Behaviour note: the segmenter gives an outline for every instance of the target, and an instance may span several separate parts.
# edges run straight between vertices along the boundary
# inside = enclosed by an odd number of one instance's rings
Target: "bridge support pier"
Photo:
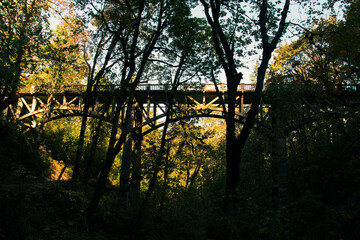
[[[273,173],[274,189],[273,189],[275,200],[275,204],[279,207],[286,207],[288,198],[288,175],[287,171],[288,153],[286,142],[287,137],[286,130],[286,114],[283,103],[275,103],[271,105],[272,111],[272,123],[274,131],[274,139],[272,148],[273,162]]]
[[[142,115],[142,107],[139,103],[133,108],[132,113],[131,130],[124,144],[123,150],[121,167],[120,172],[119,201],[122,206],[126,208],[130,205],[134,207],[138,206],[140,203],[140,183],[141,175],[140,171],[141,159],[141,150],[142,132],[140,127],[142,123],[143,116]]]
[[[134,135],[133,139],[134,143],[133,153],[132,170],[131,175],[132,175],[130,187],[130,205],[133,207],[138,207],[140,204],[140,192],[141,170],[141,152],[142,154],[141,148],[143,136],[142,135],[142,130],[141,126],[143,121],[142,109],[142,105],[140,103],[135,109],[134,116],[135,124]]]
[[[244,112],[244,94],[243,91],[240,97],[240,113],[243,114]]]

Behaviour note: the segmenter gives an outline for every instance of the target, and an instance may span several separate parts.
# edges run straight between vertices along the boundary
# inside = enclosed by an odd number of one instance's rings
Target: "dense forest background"
[[[77,0],[2,0],[0,4],[0,239],[335,239],[360,239],[360,96],[359,91],[360,69],[360,0],[293,1],[147,0]],[[221,83],[227,83],[227,96],[222,103],[223,119],[205,118],[190,118],[172,122],[175,106],[174,93],[183,85],[196,85],[205,83],[215,84],[217,91]],[[140,133],[135,131],[135,93],[139,84],[169,85],[169,93],[162,127],[155,129],[144,127]],[[83,114],[50,121],[54,97],[65,87],[84,85]],[[34,125],[26,125],[13,114],[22,89],[34,89],[49,96]],[[111,123],[90,116],[96,92],[103,85],[119,87]],[[251,106],[240,121],[236,116],[237,87],[242,82],[251,82],[256,86]],[[242,73],[246,67],[254,69],[251,79],[245,79]],[[257,66],[247,66],[248,60],[255,57]],[[55,18],[59,19],[57,25],[50,24]]]

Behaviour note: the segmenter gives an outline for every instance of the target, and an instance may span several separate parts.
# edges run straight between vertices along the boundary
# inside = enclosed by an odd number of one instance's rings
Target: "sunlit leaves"
[[[359,31],[358,21],[353,21],[352,18],[358,18],[358,15],[351,11],[359,7],[356,3],[347,8],[345,21],[336,20],[334,16],[321,21],[309,31],[305,31],[299,40],[283,46],[278,50],[271,68],[271,81],[278,81],[274,79],[282,81],[291,81],[299,83],[308,83],[312,82],[332,84],[356,84],[359,80],[359,63],[357,55],[359,51],[359,44],[353,39],[358,39]]]
[[[42,89],[48,91],[58,91],[63,86],[84,84],[84,79],[87,74],[87,69],[84,57],[84,51],[85,42],[88,40],[83,23],[78,17],[79,16],[65,16],[61,24],[58,25],[48,43],[42,46],[40,53],[37,60],[42,63],[37,66],[36,71],[28,72],[28,79],[24,82],[28,85],[35,85],[39,90]]]
[[[0,85],[12,86],[16,89],[19,83],[19,78],[25,66],[30,67],[31,61],[26,62],[26,60],[31,60],[31,55],[35,54],[40,44],[46,40],[46,31],[43,30],[47,28],[46,15],[44,11],[47,7],[46,1],[29,1],[29,0],[13,1],[7,0],[0,3],[0,55]]]

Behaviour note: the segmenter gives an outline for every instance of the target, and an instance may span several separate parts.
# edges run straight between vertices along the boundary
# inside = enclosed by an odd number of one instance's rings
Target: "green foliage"
[[[10,234],[21,236],[21,239],[49,239],[53,240],[78,239],[108,239],[100,233],[102,232],[91,234],[87,233],[78,227],[80,223],[83,209],[88,203],[85,191],[77,186],[73,186],[65,182],[50,182],[41,184],[25,185],[18,190],[10,192],[4,187],[0,200],[2,204],[2,209],[6,209],[10,213],[18,210],[17,215],[1,215],[1,223],[0,232],[6,236],[12,236]],[[8,219],[5,217],[15,218],[18,233],[12,232],[13,227],[6,229]]]
[[[58,165],[66,167],[67,179],[71,173],[78,144],[78,134],[80,130],[80,122],[78,118],[68,118],[64,119],[60,119],[47,123],[45,126],[41,136],[41,143],[43,148],[42,157],[45,161],[56,161]],[[101,130],[99,140],[97,144],[94,157],[95,161],[89,166],[89,170],[90,178],[95,178],[101,168],[102,161],[106,153],[107,131],[107,126],[105,125]],[[81,165],[83,166],[82,171],[83,171],[87,163],[86,162],[89,158],[91,141],[90,140],[93,136],[97,122],[95,119],[89,119],[89,128],[86,137],[86,141],[90,143],[85,146],[85,154],[84,159],[82,159]],[[118,175],[114,174],[110,177],[112,182],[114,183]],[[54,172],[51,177],[56,181],[59,175],[56,176]],[[117,169],[113,171],[119,171]],[[59,174],[59,171],[55,172]]]
[[[0,62],[0,85],[2,89],[0,93],[0,109],[2,110],[8,106],[13,101],[19,87],[27,69],[31,69],[36,65],[34,59],[38,54],[39,47],[46,42],[48,37],[47,26],[47,15],[45,11],[48,7],[47,1],[39,0],[25,0],[15,1],[5,0],[0,3]]]
[[[288,218],[289,238],[304,239],[356,239],[358,235],[358,224],[355,219],[359,213],[359,205],[355,203],[359,197],[359,191],[355,186],[359,186],[359,164],[357,140],[359,138],[358,113],[358,98],[351,88],[344,87],[344,85],[357,85],[359,78],[357,69],[359,64],[351,58],[352,54],[347,50],[359,48],[357,43],[347,45],[348,37],[352,38],[356,31],[351,33],[347,30],[355,24],[348,19],[353,14],[350,9],[356,9],[357,3],[353,2],[349,7],[345,21],[338,21],[333,18],[321,21],[310,32],[304,33],[303,38],[280,48],[271,69],[269,76],[271,84],[267,86],[266,99],[272,103],[282,104],[285,110],[286,124],[284,131],[288,134],[287,142],[288,154],[289,189]]]
[[[71,168],[76,151],[79,126],[77,119],[62,119],[47,123],[41,136],[42,145],[43,149],[42,156],[45,160],[50,161],[55,161],[59,163],[63,163],[63,167],[65,167],[69,170]],[[51,177],[53,180],[57,180],[59,176],[54,176],[55,172],[54,172]],[[55,174],[60,174],[57,170]]]
[[[258,128],[250,136],[242,153],[240,185],[232,197],[236,200],[233,216],[225,216],[220,208],[224,198],[225,172],[225,124],[219,120],[183,121],[170,125],[164,156],[159,156],[161,131],[154,131],[142,140],[141,195],[145,195],[154,172],[158,173],[158,179],[150,202],[140,217],[137,208],[124,210],[118,203],[118,193],[106,190],[92,221],[84,223],[84,214],[89,204],[93,189],[64,182],[50,182],[30,184],[2,184],[0,190],[0,238],[11,239],[225,239],[357,239],[359,235],[360,192],[359,113],[357,91],[347,95],[343,84],[359,84],[359,44],[353,39],[359,39],[359,1],[353,1],[348,6],[343,22],[332,18],[320,21],[310,32],[305,32],[298,41],[283,46],[279,49],[272,65],[264,98],[267,105],[281,104],[284,110],[289,180],[289,194],[286,204],[280,205],[277,201],[276,185],[278,181],[276,151],[275,117],[269,109],[262,111]],[[112,34],[116,34],[124,40],[110,53],[113,64],[121,58],[127,66],[131,53],[133,58],[140,56],[156,32],[156,18],[161,10],[168,12],[166,26],[167,36],[161,36],[151,58],[159,56],[167,64],[144,64],[145,68],[155,68],[147,74],[161,75],[166,80],[197,75],[207,76],[217,63],[210,38],[211,32],[203,20],[190,17],[190,8],[186,1],[152,1],[145,1],[145,8],[139,28],[139,44],[130,53],[136,19],[133,12],[138,10],[140,1],[112,1],[105,4],[104,12],[94,12],[97,29],[94,39],[101,40],[98,49],[88,49],[95,54],[94,63],[103,56],[100,52],[106,48]],[[81,45],[87,40],[82,21],[76,15],[66,17],[46,43],[42,24],[46,22],[41,11],[46,9],[44,1],[31,1],[32,13],[20,9],[24,1],[4,1],[0,3],[4,17],[0,19],[1,67],[2,85],[17,89],[19,82],[6,82],[10,77],[27,72],[27,84],[34,84],[50,91],[58,91],[60,86],[81,83],[87,73]],[[46,161],[60,161],[70,168],[75,157],[80,122],[77,118],[47,123],[41,136],[41,155],[35,131],[26,133],[17,130],[18,126],[0,123],[0,182],[26,182],[43,180],[49,171]],[[259,32],[247,26],[253,26],[252,15],[245,16],[246,4],[254,4],[252,10],[258,10],[257,1],[227,1],[226,11],[219,11],[221,24],[225,24],[224,33],[234,48],[235,64],[240,64],[242,57],[252,54],[242,49],[259,36]],[[92,178],[98,175],[106,155],[109,127],[105,125],[101,129],[94,160],[89,167]],[[276,22],[281,15],[279,2],[269,4],[269,21],[266,27],[271,31],[278,28]],[[108,183],[116,186],[119,180],[120,153],[108,177]],[[90,119],[84,142],[91,142],[98,120]],[[35,52],[31,59],[43,61],[35,68],[22,61]],[[116,79],[119,68],[114,70],[109,68],[105,72]],[[136,77],[135,70],[124,67],[132,80]],[[90,151],[90,143],[85,148],[85,163]],[[109,75],[100,79],[108,83]],[[23,64],[13,69],[15,62]],[[138,60],[131,62],[136,66]]]
[[[79,16],[74,15],[64,16],[62,23],[58,25],[56,29],[51,32],[51,36],[48,43],[41,46],[39,55],[38,55],[36,60],[40,62],[35,69],[31,69],[27,72],[28,76],[24,82],[25,85],[36,87],[37,91],[46,91],[51,93],[60,90],[65,86],[77,85],[84,84],[84,80],[87,75],[86,56],[83,47],[86,43],[87,37],[84,24],[81,20]]]
[[[274,62],[270,68],[269,78],[271,82],[289,82],[306,85],[313,84],[320,84],[327,90],[332,90],[342,85],[356,85],[359,81],[359,60],[358,62],[359,43],[350,39],[357,39],[359,32],[358,20],[357,22],[358,14],[354,14],[355,9],[359,8],[359,3],[355,2],[348,7],[345,20],[338,20],[333,17],[320,21],[309,31],[305,31],[297,41],[282,46],[276,51],[277,55],[274,58]]]
[[[155,50],[158,56],[146,73],[147,77],[151,77],[155,81],[162,83],[172,84],[177,86],[183,83],[196,83],[200,81],[209,82],[212,69],[216,69],[217,61],[213,51],[213,45],[211,41],[211,32],[204,19],[197,18],[190,15],[190,9],[186,1],[178,1],[174,6],[174,12],[170,17],[169,26],[166,30],[166,33],[161,36],[158,42],[158,49]]]
[[[353,239],[357,232],[351,229],[356,229],[356,219],[359,213],[359,205],[355,203],[359,200],[359,192],[357,187],[359,183],[358,173],[360,160],[358,156],[358,151],[359,147],[356,140],[360,135],[358,126],[353,128],[359,116],[353,114],[344,128],[343,122],[335,118],[325,119],[317,123],[291,134],[291,138],[295,140],[290,146],[290,159],[292,160],[290,167],[292,173],[291,178],[292,191],[291,196],[294,203],[290,208],[294,211],[293,217],[296,225],[299,226],[298,235],[300,239],[306,239],[316,232],[331,232],[334,236],[328,236],[328,239],[332,239],[336,236],[342,236],[349,239]],[[300,229],[305,228],[309,223],[314,227],[305,231]],[[317,239],[327,239],[325,235]]]

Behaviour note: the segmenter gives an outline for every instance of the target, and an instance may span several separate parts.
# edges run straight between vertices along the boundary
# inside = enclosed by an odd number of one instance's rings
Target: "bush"
[[[16,125],[0,121],[0,182],[17,182],[30,181],[36,179],[41,179],[45,177],[48,167],[46,163],[42,161],[34,142],[31,142],[29,138],[22,132],[18,129]]]

